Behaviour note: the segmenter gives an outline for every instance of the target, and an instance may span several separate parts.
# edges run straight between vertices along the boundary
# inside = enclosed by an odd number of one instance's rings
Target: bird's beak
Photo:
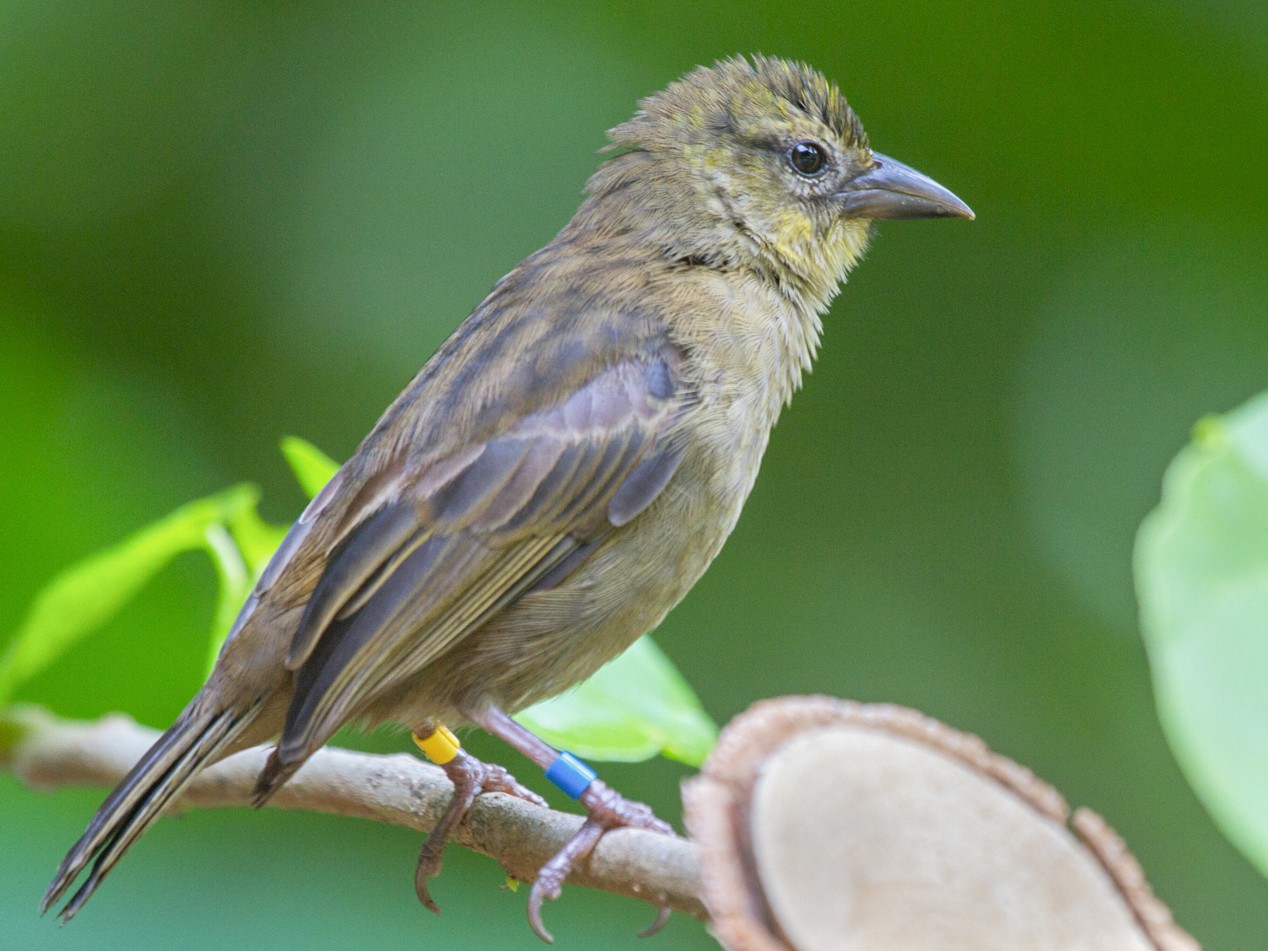
[[[953,193],[925,175],[885,155],[874,153],[874,166],[852,179],[837,196],[842,213],[848,217],[874,219],[914,219],[944,217],[975,218],[973,211]]]

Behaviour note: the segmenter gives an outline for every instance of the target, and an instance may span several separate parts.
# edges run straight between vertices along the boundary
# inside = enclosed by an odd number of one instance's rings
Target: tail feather
[[[92,868],[87,878],[59,913],[63,921],[69,921],[90,897],[116,863],[203,766],[215,761],[258,712],[258,705],[243,711],[202,712],[191,705],[145,754],[98,810],[82,836],[62,861],[41,903],[42,913],[58,901],[91,862]]]
[[[305,754],[289,761],[283,760],[278,748],[274,748],[267,760],[265,765],[258,777],[252,793],[252,805],[257,809],[266,804],[273,794],[293,776],[306,761],[309,754]]]

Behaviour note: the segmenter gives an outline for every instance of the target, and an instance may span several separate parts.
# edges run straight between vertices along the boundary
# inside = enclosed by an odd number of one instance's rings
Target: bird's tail
[[[170,728],[147,751],[96,812],[82,836],[63,859],[41,902],[42,913],[58,901],[91,862],[91,872],[59,913],[63,922],[71,920],[125,853],[202,767],[224,756],[231,743],[258,714],[260,703],[243,710],[207,710],[197,697]]]

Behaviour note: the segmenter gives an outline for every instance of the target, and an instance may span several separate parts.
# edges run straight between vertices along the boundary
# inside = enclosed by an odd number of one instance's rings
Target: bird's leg
[[[436,914],[441,911],[429,894],[429,879],[439,874],[447,840],[469,810],[476,797],[483,792],[502,792],[543,807],[547,805],[544,799],[520,784],[502,767],[484,763],[462,750],[456,737],[442,725],[437,725],[434,730],[424,736],[414,733],[414,742],[425,755],[444,770],[455,788],[446,810],[425,841],[420,852],[415,878],[416,893],[423,905]]]
[[[558,899],[565,879],[576,863],[587,858],[606,830],[623,827],[639,828],[665,834],[674,834],[669,824],[656,817],[648,806],[624,798],[598,779],[593,770],[570,753],[558,751],[495,706],[478,710],[464,710],[462,714],[491,734],[499,737],[545,770],[547,778],[586,809],[587,819],[578,831],[539,871],[529,896],[528,913],[531,926],[544,941],[551,943],[553,939],[542,923],[541,908],[544,901]],[[655,921],[643,935],[652,935],[663,926],[669,915],[669,907],[662,907]]]

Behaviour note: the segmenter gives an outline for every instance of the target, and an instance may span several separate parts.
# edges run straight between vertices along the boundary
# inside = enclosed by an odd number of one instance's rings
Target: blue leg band
[[[578,799],[589,787],[598,776],[592,768],[569,752],[562,751],[545,773],[546,778],[572,799]]]

